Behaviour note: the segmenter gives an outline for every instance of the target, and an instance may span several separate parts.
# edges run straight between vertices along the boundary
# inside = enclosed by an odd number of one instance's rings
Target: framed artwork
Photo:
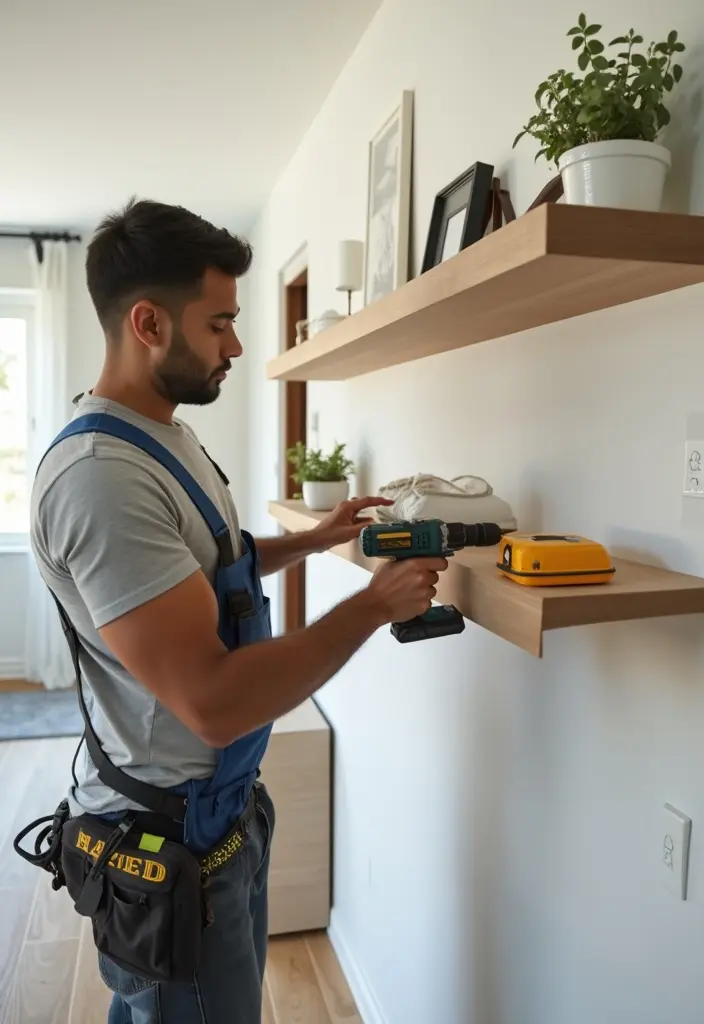
[[[404,91],[397,107],[381,127],[369,144],[367,209],[363,300],[365,307],[408,281],[413,111],[413,91]]]
[[[492,199],[493,165],[477,162],[440,191],[435,198],[430,221],[421,273],[425,272],[458,253],[484,236],[487,215]]]

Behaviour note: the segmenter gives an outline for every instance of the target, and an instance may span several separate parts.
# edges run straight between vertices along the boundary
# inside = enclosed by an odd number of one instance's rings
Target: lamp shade
[[[363,242],[355,240],[344,240],[338,244],[338,254],[336,284],[336,290],[352,292],[360,290],[363,285],[363,255],[364,247]]]

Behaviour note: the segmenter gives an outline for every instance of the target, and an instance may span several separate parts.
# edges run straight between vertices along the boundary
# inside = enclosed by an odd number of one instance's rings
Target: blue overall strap
[[[226,523],[212,501],[182,464],[170,451],[141,429],[117,417],[107,414],[98,413],[84,415],[70,422],[57,436],[49,447],[47,452],[66,438],[80,434],[97,432],[107,434],[130,443],[146,452],[167,469],[183,487],[205,520],[218,545],[222,566],[230,566],[235,562],[230,533]],[[80,707],[85,723],[84,738],[100,779],[104,784],[139,805],[180,822],[186,819],[186,800],[183,795],[143,782],[124,772],[112,763],[104,752],[89,717],[82,693],[78,634],[56,596],[52,592],[73,659]]]
[[[46,452],[66,438],[80,434],[97,432],[107,434],[132,444],[148,453],[173,475],[185,490],[205,520],[218,545],[222,566],[234,563],[234,553],[229,528],[214,503],[179,460],[165,447],[146,432],[118,417],[105,413],[90,413],[77,418],[69,423],[57,436]]]

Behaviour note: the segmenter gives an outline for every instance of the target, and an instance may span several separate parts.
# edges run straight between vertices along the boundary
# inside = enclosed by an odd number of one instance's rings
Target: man
[[[255,541],[242,529],[225,479],[200,446],[193,431],[173,415],[178,405],[212,403],[242,347],[233,327],[238,312],[237,281],[248,270],[253,255],[247,243],[182,208],[148,201],[132,202],[102,223],[87,249],[87,284],[107,342],[103,369],[92,391],[80,399],[73,419],[44,457],[33,487],[31,540],[39,568],[76,637],[81,681],[92,728],[107,759],[122,772],[122,783],[106,784],[86,748],[77,763],[68,805],[73,816],[90,814],[117,824],[129,813],[149,815],[151,792],[167,793],[183,810],[182,817],[152,814],[153,832],[182,844],[208,863],[207,893],[211,922],[203,931],[200,958],[191,981],[158,981],[99,952],[101,975],[114,994],[109,1024],[259,1024],[267,935],[267,875],[275,809],[257,774],[273,721],[301,703],[332,677],[381,625],[418,615],[428,609],[444,559],[384,563],[366,586],[306,628],[273,639],[259,577],[292,566],[307,556],[358,536],[364,524],[363,508],[383,503],[374,497],[345,501],[309,532]],[[143,931],[129,936],[131,956],[139,958]],[[146,938],[158,922],[146,919]]]

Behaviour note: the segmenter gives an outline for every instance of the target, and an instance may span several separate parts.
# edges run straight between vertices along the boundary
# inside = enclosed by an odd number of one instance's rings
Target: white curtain
[[[28,453],[28,479],[31,487],[41,456],[69,418],[67,387],[68,303],[67,292],[68,242],[43,242],[43,257],[40,261],[33,243],[28,249],[37,299],[33,351],[30,367],[34,418]],[[34,557],[30,552],[25,662],[25,673],[28,681],[42,684],[49,689],[70,687],[75,681],[75,674],[55,603],[37,568]]]

